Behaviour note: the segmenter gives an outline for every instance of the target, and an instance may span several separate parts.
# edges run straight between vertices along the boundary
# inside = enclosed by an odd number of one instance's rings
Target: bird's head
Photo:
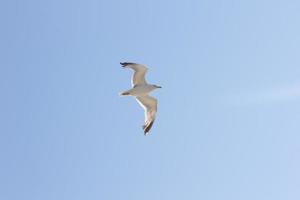
[[[157,85],[153,85],[153,87],[158,88],[162,88],[162,87]]]

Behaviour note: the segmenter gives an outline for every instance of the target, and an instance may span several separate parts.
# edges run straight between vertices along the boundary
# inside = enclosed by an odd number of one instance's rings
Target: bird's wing
[[[144,108],[145,112],[145,123],[143,126],[144,134],[146,135],[147,133],[151,128],[154,122],[157,110],[157,99],[154,98],[148,95],[144,95],[146,96],[142,96],[136,97],[136,98],[139,104]]]
[[[142,85],[147,84],[145,79],[145,75],[148,69],[146,66],[140,64],[134,63],[124,62],[119,64],[123,65],[121,66],[127,68],[132,68],[130,69],[134,70],[134,74],[133,74],[131,82],[133,87],[137,85]]]

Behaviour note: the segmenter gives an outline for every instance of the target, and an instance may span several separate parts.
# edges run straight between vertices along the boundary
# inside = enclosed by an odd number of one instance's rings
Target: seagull
[[[157,99],[154,99],[156,98],[150,96],[149,93],[158,88],[161,88],[161,86],[154,85],[152,84],[148,84],[145,79],[145,75],[148,69],[145,65],[134,63],[126,62],[120,63],[121,64],[123,68],[128,68],[133,69],[134,73],[131,80],[132,85],[132,89],[120,93],[120,95],[125,96],[134,96],[139,104],[143,107],[145,114],[145,124],[142,126],[144,131],[144,135],[148,135],[147,134],[151,128],[155,120],[157,109]]]

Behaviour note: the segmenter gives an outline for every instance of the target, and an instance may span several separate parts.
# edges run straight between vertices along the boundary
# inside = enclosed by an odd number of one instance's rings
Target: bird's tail
[[[118,95],[125,96],[130,95],[130,93],[126,91],[127,92],[123,92]]]

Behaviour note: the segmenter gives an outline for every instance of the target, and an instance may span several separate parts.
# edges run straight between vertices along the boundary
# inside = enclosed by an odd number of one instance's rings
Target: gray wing
[[[125,62],[123,63],[119,63],[125,68],[130,68],[135,71],[134,72],[134,73],[131,80],[132,84],[133,87],[137,85],[142,85],[147,84],[146,80],[145,79],[145,75],[148,69],[146,66],[140,64],[134,63]]]
[[[143,126],[144,133],[145,135],[148,133],[152,126],[155,120],[157,109],[157,99],[154,98],[148,95],[146,95],[144,96],[136,97],[137,100],[140,105],[144,108],[145,112],[145,123]]]

